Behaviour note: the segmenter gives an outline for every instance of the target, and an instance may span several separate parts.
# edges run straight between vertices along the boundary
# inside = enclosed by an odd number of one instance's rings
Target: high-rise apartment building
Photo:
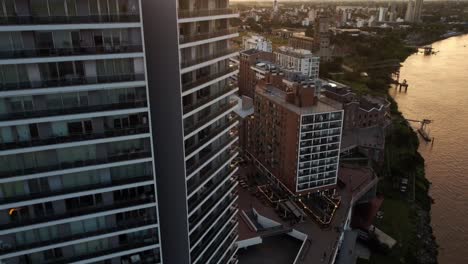
[[[145,29],[145,41],[147,48],[148,79],[152,121],[161,125],[153,127],[156,164],[161,233],[163,244],[163,259],[165,263],[190,264],[206,264],[235,263],[237,233],[236,182],[233,178],[237,168],[230,164],[238,154],[237,149],[238,133],[235,128],[239,122],[234,118],[233,110],[237,107],[237,101],[231,99],[231,95],[238,91],[238,87],[230,82],[230,77],[238,72],[237,68],[230,65],[230,59],[240,53],[230,43],[231,38],[238,36],[235,29],[230,28],[229,19],[240,16],[230,9],[228,0],[160,0],[156,1],[143,1],[143,13]]]
[[[414,22],[421,22],[421,17],[423,5],[423,0],[416,0],[414,8]]]
[[[2,0],[0,7],[0,263],[16,264],[89,263],[161,263],[157,195],[154,168],[155,154],[152,147],[152,129],[150,117],[140,1],[132,0],[99,1],[93,0]]]
[[[330,18],[326,16],[321,16],[317,17],[315,22],[314,41],[315,39],[316,46],[313,50],[318,50],[320,58],[325,61],[330,61],[332,58],[332,51],[330,41]]]
[[[291,72],[280,74],[274,73],[259,81],[255,91],[254,114],[249,123],[248,129],[250,137],[247,146],[249,154],[262,171],[266,171],[281,182],[292,194],[302,194],[327,190],[335,188],[337,182],[340,144],[342,131],[343,111],[339,103],[321,96],[319,87],[305,76]]]
[[[415,4],[413,0],[409,0],[406,11],[405,16],[405,21],[408,22],[414,22],[415,20],[414,21]]]
[[[314,80],[318,79],[319,75],[320,57],[312,53],[310,50],[298,49],[284,46],[275,51],[276,59],[277,64],[283,68],[298,72],[300,72]]]

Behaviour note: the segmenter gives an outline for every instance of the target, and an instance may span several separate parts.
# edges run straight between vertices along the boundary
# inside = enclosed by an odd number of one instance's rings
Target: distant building
[[[288,45],[293,48],[296,49],[301,49],[308,50],[312,51],[314,48],[314,39],[310,37],[305,36],[305,33],[301,32],[302,33],[294,33],[290,39]]]
[[[347,130],[358,128],[365,128],[377,126],[386,126],[388,119],[390,108],[390,102],[383,97],[365,96],[360,97],[353,93],[350,88],[336,83],[330,83],[323,86],[323,94],[329,98],[342,103],[345,114],[343,128]]]
[[[408,3],[406,12],[405,17],[405,21],[408,22],[414,22],[414,16],[415,4],[413,0],[410,0]]]
[[[316,45],[315,50],[318,50],[318,53],[321,59],[325,61],[330,61],[332,57],[332,51],[330,45],[330,34],[329,30],[330,24],[330,18],[322,16],[317,19],[315,25],[315,37],[314,37]]]
[[[356,22],[356,27],[361,28],[365,26],[365,23],[366,21],[362,19],[358,19]]]
[[[421,17],[423,4],[423,0],[416,0],[416,1],[414,9],[414,13],[413,18],[414,18],[414,22],[421,22]]]
[[[368,22],[368,27],[373,27],[377,25],[375,24],[377,24],[375,20],[375,16],[372,15],[369,19]]]
[[[340,104],[320,96],[320,88],[315,86],[315,82],[308,80],[306,76],[291,72],[285,72],[285,74],[273,76],[267,81],[261,80],[255,89],[254,114],[249,124],[250,142],[248,152],[254,159],[257,165],[264,168],[294,194],[303,194],[336,188],[337,181],[343,114]]]
[[[386,21],[386,18],[387,8],[383,7],[380,7],[379,10],[379,16],[378,21],[381,22]]]
[[[299,49],[295,49],[291,47],[286,47],[282,46],[275,53],[276,57],[276,61],[281,67],[295,71],[300,72],[305,75],[313,79],[318,79],[319,73],[320,57],[314,54],[309,50]]]
[[[317,14],[315,9],[313,9],[309,11],[308,14],[309,21],[315,21],[316,17],[316,13]]]
[[[252,35],[254,36],[244,37],[243,40],[243,46],[244,50],[255,49],[266,52],[272,52],[272,42],[264,37],[262,36],[256,35]]]
[[[293,34],[295,31],[290,30],[282,28],[283,29],[275,29],[271,32],[275,35],[285,39],[289,39]]]

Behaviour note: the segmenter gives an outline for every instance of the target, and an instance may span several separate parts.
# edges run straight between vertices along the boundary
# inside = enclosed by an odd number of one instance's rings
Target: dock
[[[433,140],[430,136],[428,132],[426,130],[426,126],[432,123],[434,121],[432,120],[426,119],[420,120],[406,119],[406,121],[412,122],[416,122],[421,124],[420,128],[417,129],[417,131],[426,142],[430,142]]]

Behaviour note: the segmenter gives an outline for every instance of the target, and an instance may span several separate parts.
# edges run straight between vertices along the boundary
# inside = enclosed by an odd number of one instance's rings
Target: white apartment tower
[[[145,70],[145,51],[140,0],[95,1],[89,0],[1,0],[0,11],[0,263],[16,264],[31,263],[51,264],[66,263],[161,263],[157,194],[154,169],[155,157],[152,146],[152,131],[147,81]]]
[[[413,0],[409,0],[407,7],[407,9],[405,15],[405,22],[414,22],[414,18],[415,4]]]
[[[272,42],[264,37],[259,35],[254,35],[249,37],[245,36],[243,39],[243,46],[244,50],[254,49],[266,52],[272,52]]]
[[[275,52],[276,58],[276,63],[282,67],[293,71],[300,72],[314,80],[318,79],[319,75],[320,57],[315,55],[308,50],[300,49],[296,49],[289,47],[282,46]]]
[[[230,39],[238,36],[237,30],[230,27],[229,19],[239,17],[229,6],[229,0],[147,0],[142,2],[145,28],[145,41],[147,49],[147,59],[152,121],[159,124],[154,127],[153,131],[156,154],[156,169],[161,231],[161,237],[163,241],[163,262],[171,264],[220,264],[235,263],[237,233],[236,182],[233,177],[238,168],[231,163],[238,154],[236,146],[238,140],[237,123],[233,111],[237,106],[237,102],[230,97],[239,90],[237,86],[230,81],[230,77],[238,73],[237,67],[230,65],[230,59],[240,53],[231,45]]]
[[[414,22],[421,22],[421,17],[423,5],[423,0],[416,0],[414,10]]]

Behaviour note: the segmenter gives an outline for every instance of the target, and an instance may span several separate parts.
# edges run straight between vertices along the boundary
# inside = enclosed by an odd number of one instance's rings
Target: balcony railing
[[[199,191],[197,192],[198,196],[193,196],[188,202],[188,206],[189,212],[192,212],[198,205],[206,203],[209,200],[204,200],[207,198],[211,195],[215,195],[212,193],[215,189],[220,188],[215,192],[219,192],[223,193],[233,186],[229,180],[223,183],[230,174],[231,173],[236,169],[232,168],[226,172],[215,177],[216,180],[213,184],[211,181],[206,184],[205,184],[204,188],[202,192]]]
[[[235,101],[232,101],[221,106],[214,112],[208,115],[202,117],[197,120],[199,121],[191,123],[187,122],[184,125],[184,129],[185,135],[187,135],[191,133],[197,129],[203,126],[229,109],[233,108],[239,102]]]
[[[99,183],[68,188],[57,190],[44,192],[32,193],[24,194],[24,195],[5,198],[0,198],[0,204],[4,204],[20,202],[43,198],[48,197],[57,196],[65,194],[70,194],[85,191],[96,189],[111,187],[115,187],[120,185],[124,185],[132,183],[138,183],[153,180],[153,175],[148,175],[117,180],[111,178],[111,181],[107,183]]]
[[[227,211],[223,211],[221,215],[206,218],[202,224],[191,234],[190,235],[190,240],[192,245],[193,245],[198,242],[199,239],[203,236],[205,236],[201,239],[206,239],[211,240],[214,235],[226,222],[230,220],[231,216],[232,218],[235,213],[236,215],[236,209],[232,208],[228,208]],[[210,228],[210,226],[215,222],[217,222],[214,226]],[[210,232],[210,234],[206,234],[206,232]]]
[[[87,105],[76,107],[41,110],[34,110],[22,112],[13,112],[5,114],[0,115],[0,121],[14,120],[32,118],[65,115],[103,111],[115,110],[119,110],[143,107],[147,106],[147,100],[137,100],[139,101],[117,103],[111,104],[107,104],[91,106]]]
[[[213,259],[216,261],[217,259],[221,258],[226,251],[227,250],[228,250],[227,254],[224,257],[220,263],[227,263],[234,254],[237,248],[237,247],[235,244],[233,245],[234,240],[237,235],[235,232],[231,237],[216,254]],[[232,248],[230,249],[228,248],[232,245]]]
[[[223,188],[224,193],[221,193],[210,198],[203,206],[198,209],[202,209],[202,212],[198,214],[198,216],[193,219],[189,219],[189,230],[191,230],[199,223],[202,218],[206,216],[207,212],[211,210],[215,204],[219,202],[221,198],[225,195],[228,190],[234,186],[234,183],[230,182],[229,188]],[[234,191],[232,194],[227,196],[224,199],[221,203],[216,206],[219,209],[216,209],[211,213],[221,211],[226,208],[229,204],[235,200],[237,196],[233,195],[231,195],[234,194]]]
[[[55,165],[43,166],[37,165],[31,168],[11,171],[0,172],[0,178],[5,178],[40,173],[45,172],[62,170],[104,164],[137,159],[148,158],[152,155],[150,151],[128,150],[128,153],[109,156],[110,157],[92,159],[88,160],[80,160],[73,162],[65,162],[59,163]]]
[[[199,41],[207,39],[219,37],[238,33],[238,28],[236,27],[232,27],[234,28],[230,28],[204,33],[200,33],[189,35],[181,35],[179,39],[179,43],[182,44],[198,41]]]
[[[75,16],[37,16],[33,15],[17,16],[0,17],[0,25],[29,25],[52,24],[72,24],[95,23],[115,23],[140,22],[140,14],[107,14],[105,15],[97,15]]]
[[[235,141],[235,139],[229,138],[229,140],[226,140],[224,143],[208,152],[199,155],[198,161],[191,164],[187,164],[187,175],[190,175],[197,168],[213,157],[221,150],[229,145]]]
[[[229,48],[215,53],[197,57],[198,58],[188,58],[182,59],[181,64],[181,68],[185,68],[199,64],[205,62],[218,58],[229,55],[233,53],[238,52],[239,50],[235,48]]]
[[[225,163],[232,158],[232,157],[236,152],[238,150],[230,150],[228,154],[230,155],[228,155],[218,162],[217,161],[215,166],[214,164],[213,167],[207,171],[200,170],[199,174],[199,178],[196,180],[193,178],[187,181],[187,192],[189,197],[195,189],[202,183],[210,177],[216,171],[223,168],[224,167],[226,167]]]
[[[6,83],[0,83],[0,91],[24,90],[29,89],[35,89],[66,86],[85,85],[111,83],[133,81],[141,81],[145,80],[144,74],[122,74],[120,75],[112,75],[90,76],[68,76],[61,79],[51,79],[39,81],[14,82]]]
[[[5,51],[5,50],[0,51],[0,59],[17,58],[46,57],[64,56],[81,55],[90,55],[120,53],[142,52],[142,45],[117,45],[115,46],[105,46],[83,47],[61,48],[53,48],[53,47],[45,49],[46,48],[26,49],[17,49]]]
[[[159,244],[158,234],[151,234],[153,235],[135,236],[129,236],[127,241],[125,243],[121,242],[113,248],[97,251],[93,253],[89,254],[82,255],[70,257],[64,257],[60,259],[55,259],[51,261],[41,264],[64,264],[73,263],[94,258],[113,254],[131,250],[145,247],[157,244]],[[161,261],[160,259],[149,263],[153,264],[157,264]],[[138,264],[143,263],[145,262],[139,262]]]
[[[236,223],[230,223],[225,229],[216,239],[209,247],[207,251],[204,252],[198,262],[192,262],[195,263],[208,263],[208,259],[211,258],[217,249],[222,250],[222,249],[227,250],[228,246],[232,244],[235,239],[235,235],[230,235],[230,234],[235,234],[235,231],[232,233],[234,227],[235,228]],[[212,242],[213,241],[209,241],[204,243],[205,245],[202,246],[200,251],[203,251],[210,242]],[[196,252],[198,253],[193,255],[195,261],[198,257],[200,253]],[[225,237],[228,237],[221,248],[220,247],[220,243],[223,243],[221,242],[227,238]]]
[[[131,219],[133,220],[124,221],[117,223],[115,227],[105,229],[101,229],[97,231],[78,234],[72,235],[51,239],[44,241],[39,241],[23,245],[11,245],[8,247],[2,247],[0,250],[0,255],[23,250],[40,247],[72,241],[89,237],[94,236],[130,229],[147,225],[157,224],[157,221],[154,219]]]
[[[122,129],[106,129],[106,131],[102,133],[92,133],[76,134],[72,134],[65,136],[57,136],[49,138],[39,138],[31,139],[27,141],[20,141],[0,143],[0,151],[4,150],[26,148],[49,145],[92,140],[105,138],[116,137],[139,134],[149,133],[149,126],[140,126],[136,127]]]
[[[201,9],[193,10],[179,9],[178,14],[179,19],[186,18],[202,17],[211,16],[227,15],[234,14],[237,12],[235,9],[227,8],[221,8],[217,9]]]
[[[229,67],[228,68],[220,72],[206,76],[200,78],[194,81],[183,84],[183,89],[182,87],[183,92],[185,92],[196,87],[200,85],[208,82],[233,72],[239,69],[240,68],[237,65]]]
[[[124,201],[112,201],[112,204],[106,205],[94,205],[89,207],[73,208],[62,214],[53,214],[45,216],[34,216],[34,218],[30,218],[22,219],[19,221],[12,221],[6,224],[0,225],[0,230],[4,230],[14,228],[18,228],[38,224],[45,223],[68,218],[87,215],[97,213],[104,213],[107,211],[112,211],[116,209],[129,207],[151,203],[155,202],[155,197],[153,193],[148,193],[138,197],[133,198],[129,198]]]
[[[225,122],[227,123],[216,128],[212,128],[212,129],[208,135],[205,135],[205,137],[192,145],[185,148],[185,156],[189,156],[191,154],[197,149],[212,139],[220,133],[228,128],[236,122],[239,120],[237,118],[233,118]]]
[[[233,84],[228,84],[220,91],[218,92],[205,97],[200,98],[195,102],[187,105],[183,107],[183,110],[184,114],[188,114],[187,113],[192,111],[218,98],[225,96],[238,87]]]

